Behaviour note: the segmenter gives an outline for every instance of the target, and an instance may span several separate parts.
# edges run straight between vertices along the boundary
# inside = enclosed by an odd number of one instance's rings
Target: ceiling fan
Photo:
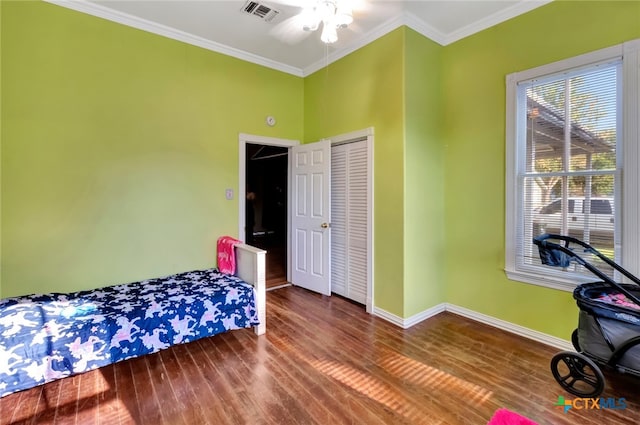
[[[270,33],[276,38],[288,44],[297,44],[314,32],[320,29],[320,40],[326,44],[334,44],[338,39],[338,32],[350,26],[353,21],[353,0],[249,0],[245,3],[244,11],[261,17],[268,22],[275,21],[279,15],[286,15],[286,10],[283,12],[269,5],[273,3],[282,5],[286,9],[297,11],[294,15],[286,18],[275,26]]]

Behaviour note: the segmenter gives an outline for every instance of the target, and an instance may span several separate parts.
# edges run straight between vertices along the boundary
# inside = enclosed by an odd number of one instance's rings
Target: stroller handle
[[[611,285],[624,294],[637,305],[640,306],[640,299],[601,271],[578,255],[575,251],[569,248],[571,242],[583,247],[585,252],[593,254],[638,285],[640,285],[640,279],[601,253],[596,249],[590,245],[578,239],[569,236],[554,234],[545,234],[537,236],[533,239],[533,243],[538,246],[540,257],[543,264],[558,267],[568,267],[572,260],[583,266],[592,273],[605,282]],[[565,241],[564,246],[549,240],[551,239]]]

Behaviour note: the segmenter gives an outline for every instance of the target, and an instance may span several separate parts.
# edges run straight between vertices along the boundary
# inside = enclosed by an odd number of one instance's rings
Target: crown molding
[[[351,53],[365,46],[396,29],[402,26],[406,26],[437,43],[443,45],[446,39],[446,35],[427,24],[413,14],[405,11],[401,14],[386,21],[354,42],[348,47],[334,52],[330,54],[325,58],[314,63],[307,67],[303,68],[302,72],[303,76],[307,76],[317,71]]]
[[[405,25],[427,38],[439,44],[445,46],[447,39],[447,34],[443,33],[442,32],[427,24],[422,20],[416,16],[412,13],[405,11],[403,19]]]
[[[165,37],[229,56],[290,74],[301,77],[303,76],[301,69],[275,61],[218,43],[160,24],[150,21],[97,4],[80,0],[44,0],[45,2],[104,19]]]
[[[553,0],[523,0],[513,6],[451,33],[446,34],[427,24],[412,13],[405,11],[401,14],[391,18],[352,43],[348,47],[334,51],[322,59],[302,69],[237,49],[179,30],[84,0],[44,0],[45,2],[128,26],[189,44],[296,76],[305,77],[348,55],[396,29],[404,25],[435,42],[444,46],[551,2]]]
[[[520,15],[552,2],[554,0],[523,0],[514,5],[475,22],[450,33],[446,34],[441,45],[447,45],[479,32],[488,28],[506,21]]]
[[[403,25],[405,25],[405,20],[403,14],[390,19],[373,29],[362,37],[357,39],[347,47],[330,53],[327,57],[316,62],[302,69],[303,78],[317,71],[359,49],[367,45]]]

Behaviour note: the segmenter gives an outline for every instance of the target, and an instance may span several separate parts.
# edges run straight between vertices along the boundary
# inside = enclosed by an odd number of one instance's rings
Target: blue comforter
[[[183,343],[231,330],[259,325],[253,287],[237,278],[211,269],[184,273],[167,277],[67,294],[56,293],[0,299],[0,397],[17,391],[133,357],[155,352],[175,344]]]

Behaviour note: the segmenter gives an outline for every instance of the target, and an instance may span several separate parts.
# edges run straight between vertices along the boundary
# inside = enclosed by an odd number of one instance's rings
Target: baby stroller
[[[556,354],[551,361],[551,371],[557,382],[567,391],[579,397],[594,398],[601,394],[605,385],[605,379],[600,367],[640,377],[640,280],[629,272],[586,243],[574,238],[560,235],[545,234],[534,238],[533,243],[537,245],[542,263],[550,266],[567,267],[573,262],[584,267],[598,277],[602,281],[582,284],[576,287],[573,294],[579,308],[578,328],[573,331],[571,338],[572,343],[577,352],[566,351]],[[625,284],[617,283],[575,252],[581,249],[584,254],[592,254],[631,280],[634,284]]]

